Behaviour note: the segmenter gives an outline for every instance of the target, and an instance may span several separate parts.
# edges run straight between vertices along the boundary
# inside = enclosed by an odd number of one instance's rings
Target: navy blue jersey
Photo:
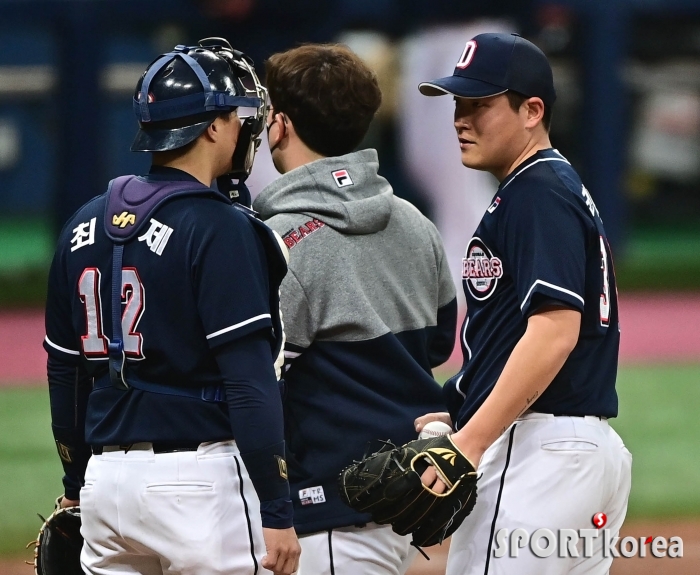
[[[125,244],[123,256],[121,325],[130,378],[173,387],[196,387],[222,384],[222,376],[214,353],[219,347],[261,330],[269,334],[273,325],[269,293],[278,289],[269,285],[268,265],[262,243],[248,217],[232,206],[223,195],[210,190],[200,194],[172,198],[150,213],[134,238]],[[63,363],[75,365],[96,381],[87,406],[86,442],[95,445],[127,444],[139,441],[164,442],[198,442],[230,439],[233,435],[226,403],[131,389],[127,394],[109,384],[107,345],[113,333],[111,316],[113,243],[106,235],[104,225],[106,194],[93,199],[76,213],[62,231],[50,273],[46,318],[45,350]],[[146,181],[181,180],[203,188],[194,178],[178,170],[158,169]],[[128,211],[113,217],[126,227],[134,224]]]
[[[493,202],[486,212],[467,248],[463,262],[463,283],[468,309],[460,337],[464,360],[462,370],[445,385],[444,392],[451,415],[459,429],[471,418],[494,387],[512,351],[526,330],[528,317],[543,305],[555,303],[582,312],[579,340],[559,373],[532,407],[534,411],[557,414],[617,416],[617,397],[615,389],[619,343],[619,329],[616,287],[611,255],[601,218],[589,193],[568,161],[553,149],[539,152],[525,161],[501,182]]]

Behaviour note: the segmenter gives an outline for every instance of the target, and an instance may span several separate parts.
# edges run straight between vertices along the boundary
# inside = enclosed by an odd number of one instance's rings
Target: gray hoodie
[[[295,525],[299,534],[360,523],[369,519],[342,505],[336,493],[335,480],[341,469],[362,455],[369,440],[388,439],[400,444],[415,438],[413,419],[429,411],[444,410],[439,387],[432,378],[431,368],[444,362],[453,350],[456,321],[456,296],[439,235],[433,224],[409,203],[394,196],[389,182],[379,175],[376,150],[365,150],[342,156],[322,159],[292,170],[263,190],[253,205],[268,225],[281,234],[290,251],[289,271],[281,286],[281,304],[287,341],[285,348],[290,362],[286,376],[285,418],[292,498],[295,504]]]

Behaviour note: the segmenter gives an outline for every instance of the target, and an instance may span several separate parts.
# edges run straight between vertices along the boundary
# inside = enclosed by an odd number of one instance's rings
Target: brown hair
[[[357,147],[365,135],[373,118],[381,103],[381,95],[376,76],[361,59],[346,46],[334,44],[307,44],[272,56],[265,62],[266,80],[271,102],[275,113],[282,112],[289,116],[299,137],[310,149],[324,156],[336,156],[349,153]]]
[[[514,111],[518,111],[520,107],[529,97],[521,93],[509,89],[506,93],[510,106]],[[544,112],[542,120],[542,123],[546,131],[550,130],[552,111],[552,107],[544,103]]]

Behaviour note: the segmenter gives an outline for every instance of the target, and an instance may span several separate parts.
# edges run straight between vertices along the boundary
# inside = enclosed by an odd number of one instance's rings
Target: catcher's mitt
[[[80,554],[83,543],[83,538],[80,533],[81,522],[80,507],[59,508],[59,504],[61,497],[56,502],[56,509],[46,520],[39,516],[44,522],[35,541],[29,543],[27,547],[33,544],[35,545],[34,564],[36,575],[84,575],[80,562]]]
[[[412,532],[412,543],[418,547],[434,545],[440,543],[457,529],[475,505],[477,476],[475,468],[454,444],[449,435],[434,438],[412,441],[399,448],[387,442],[383,448],[342,471],[338,479],[341,497],[348,505],[357,511],[371,514],[373,522],[383,524],[390,523],[394,531],[402,536]],[[439,495],[422,483],[420,477],[430,464],[434,465],[437,473],[448,489]]]

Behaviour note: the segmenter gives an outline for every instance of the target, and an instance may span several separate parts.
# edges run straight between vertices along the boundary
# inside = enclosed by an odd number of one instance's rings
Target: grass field
[[[700,419],[696,413],[700,402],[700,365],[623,367],[619,375],[620,417],[612,422],[634,455],[633,482],[629,518],[700,516]],[[49,420],[48,394],[45,388],[20,389],[11,388],[0,391],[0,484],[3,488],[0,518],[0,555],[14,555],[22,553],[23,546],[36,535],[40,522],[35,513],[48,514],[52,509],[53,499],[63,491],[60,479],[62,473],[51,435]]]
[[[619,417],[611,422],[614,428],[619,432],[633,456],[633,482],[628,516],[633,518],[648,517],[663,517],[700,516],[700,419],[697,414],[700,403],[700,365],[668,366],[621,367],[618,382],[620,405]]]

